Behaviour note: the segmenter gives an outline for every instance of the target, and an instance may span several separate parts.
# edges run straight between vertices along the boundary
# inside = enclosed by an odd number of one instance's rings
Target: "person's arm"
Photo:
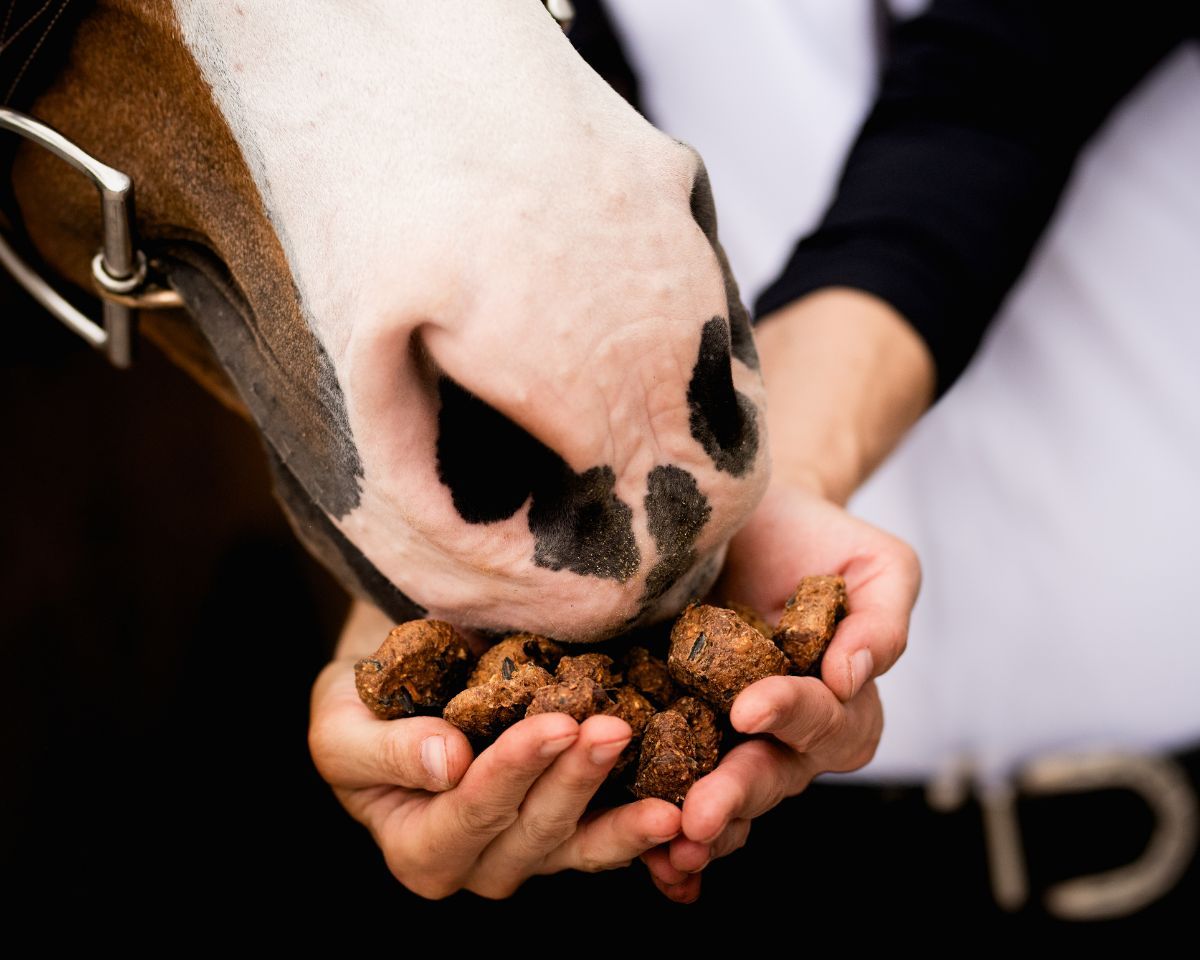
[[[766,498],[731,544],[723,585],[728,596],[776,615],[799,576],[837,572],[847,580],[850,610],[823,659],[820,682],[810,677],[772,677],[748,687],[735,702],[729,719],[739,732],[765,735],[739,745],[689,793],[683,808],[683,837],[642,856],[661,890],[677,899],[691,899],[699,892],[699,869],[744,843],[752,819],[803,789],[821,772],[856,769],[871,760],[883,725],[874,678],[887,671],[903,651],[921,574],[912,549],[839,508],[926,409],[960,374],[1052,214],[1078,152],[1112,106],[1185,34],[1184,13],[1158,0],[1130,12],[1040,0],[938,0],[926,15],[896,30],[881,94],[847,162],[836,199],[818,231],[800,243],[780,278],[757,301],[757,337],[768,393],[769,428],[775,473]]]
[[[848,288],[822,289],[787,306],[755,332],[768,394],[768,434],[771,438],[774,482],[807,487],[840,505],[889,453],[929,405],[934,394],[934,360],[924,341],[895,309],[873,295]]]
[[[1033,0],[935,0],[926,14],[895,28],[879,95],[846,162],[837,195],[818,230],[800,242],[780,277],[757,299],[756,314],[765,324],[807,293],[830,287],[848,287],[871,293],[890,304],[925,340],[936,362],[938,395],[946,390],[965,367],[1002,300],[1019,275],[1054,210],[1080,150],[1116,103],[1197,25],[1191,5],[1149,0],[1134,9]]]

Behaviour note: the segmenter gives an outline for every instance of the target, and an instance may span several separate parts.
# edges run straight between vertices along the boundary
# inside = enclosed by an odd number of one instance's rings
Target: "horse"
[[[63,67],[32,102],[30,112],[137,183],[136,232],[151,268],[187,308],[143,314],[142,333],[259,430],[280,499],[299,537],[350,589],[398,620],[427,615],[485,633],[534,632],[569,641],[592,641],[668,616],[714,584],[729,540],[763,495],[769,473],[762,383],[748,318],[719,241],[711,187],[697,152],[657,130],[585,63],[539,0],[498,0],[485,4],[175,0],[98,0],[75,29]],[[12,193],[29,244],[64,281],[86,289],[100,236],[90,186],[56,158],[23,145],[12,163]],[[33,19],[3,25],[0,50],[15,31],[42,29]]]

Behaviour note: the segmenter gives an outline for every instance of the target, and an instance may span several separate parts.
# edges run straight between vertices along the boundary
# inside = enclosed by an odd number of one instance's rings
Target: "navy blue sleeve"
[[[1195,30],[1197,5],[1145,0],[1138,5],[1066,3],[1059,0],[935,0],[926,14],[893,28],[878,97],[845,164],[835,199],[817,230],[798,244],[782,274],[757,300],[754,313],[760,318],[818,288],[844,285],[869,292],[892,304],[926,340],[936,361],[939,396],[959,377],[1048,222],[1081,148],[1115,105],[1157,62]]]

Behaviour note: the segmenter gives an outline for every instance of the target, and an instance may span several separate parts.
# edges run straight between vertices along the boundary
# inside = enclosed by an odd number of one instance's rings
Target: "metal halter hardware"
[[[18,254],[9,240],[0,233],[0,263],[37,302],[92,346],[103,351],[113,366],[126,369],[133,362],[133,310],[182,307],[182,301],[175,292],[148,284],[146,256],[133,245],[133,182],[127,174],[107,166],[47,125],[14,110],[0,107],[0,129],[8,130],[55,154],[91,180],[100,194],[104,244],[92,260],[91,272],[95,287],[104,307],[100,326],[77,309]]]

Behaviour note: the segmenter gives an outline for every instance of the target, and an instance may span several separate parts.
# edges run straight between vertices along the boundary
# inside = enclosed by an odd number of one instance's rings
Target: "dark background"
[[[134,370],[119,373],[0,279],[0,318],[6,337],[0,386],[4,453],[0,596],[0,868],[10,882],[7,906],[98,911],[119,924],[130,917],[199,916],[210,933],[236,920],[252,931],[328,929],[336,935],[362,935],[364,917],[417,923],[456,938],[475,933],[490,938],[516,920],[546,931],[559,919],[588,930],[633,914],[666,937],[705,942],[714,929],[761,922],[774,931],[831,933],[847,944],[905,929],[941,941],[949,918],[981,927],[1047,931],[1036,909],[1006,918],[990,905],[978,810],[940,816],[932,833],[918,793],[819,785],[756,822],[748,848],[706,870],[704,893],[696,906],[671,905],[652,888],[641,867],[600,876],[569,875],[531,880],[512,901],[492,904],[465,893],[432,905],[409,894],[392,879],[368,835],[344,813],[310,764],[305,740],[309,687],[332,649],[347,600],[325,572],[300,549],[270,496],[265,466],[254,431],[198,388],[144,341]],[[1092,851],[1093,822],[1072,839],[1069,816],[1026,820],[1027,837],[1042,832],[1067,855],[1061,877],[1120,863],[1120,850]],[[1106,814],[1135,824],[1127,855],[1135,857],[1150,825],[1136,803],[1116,798]],[[1142,915],[1154,930],[1179,904]],[[379,948],[392,949],[386,929],[367,931]]]

